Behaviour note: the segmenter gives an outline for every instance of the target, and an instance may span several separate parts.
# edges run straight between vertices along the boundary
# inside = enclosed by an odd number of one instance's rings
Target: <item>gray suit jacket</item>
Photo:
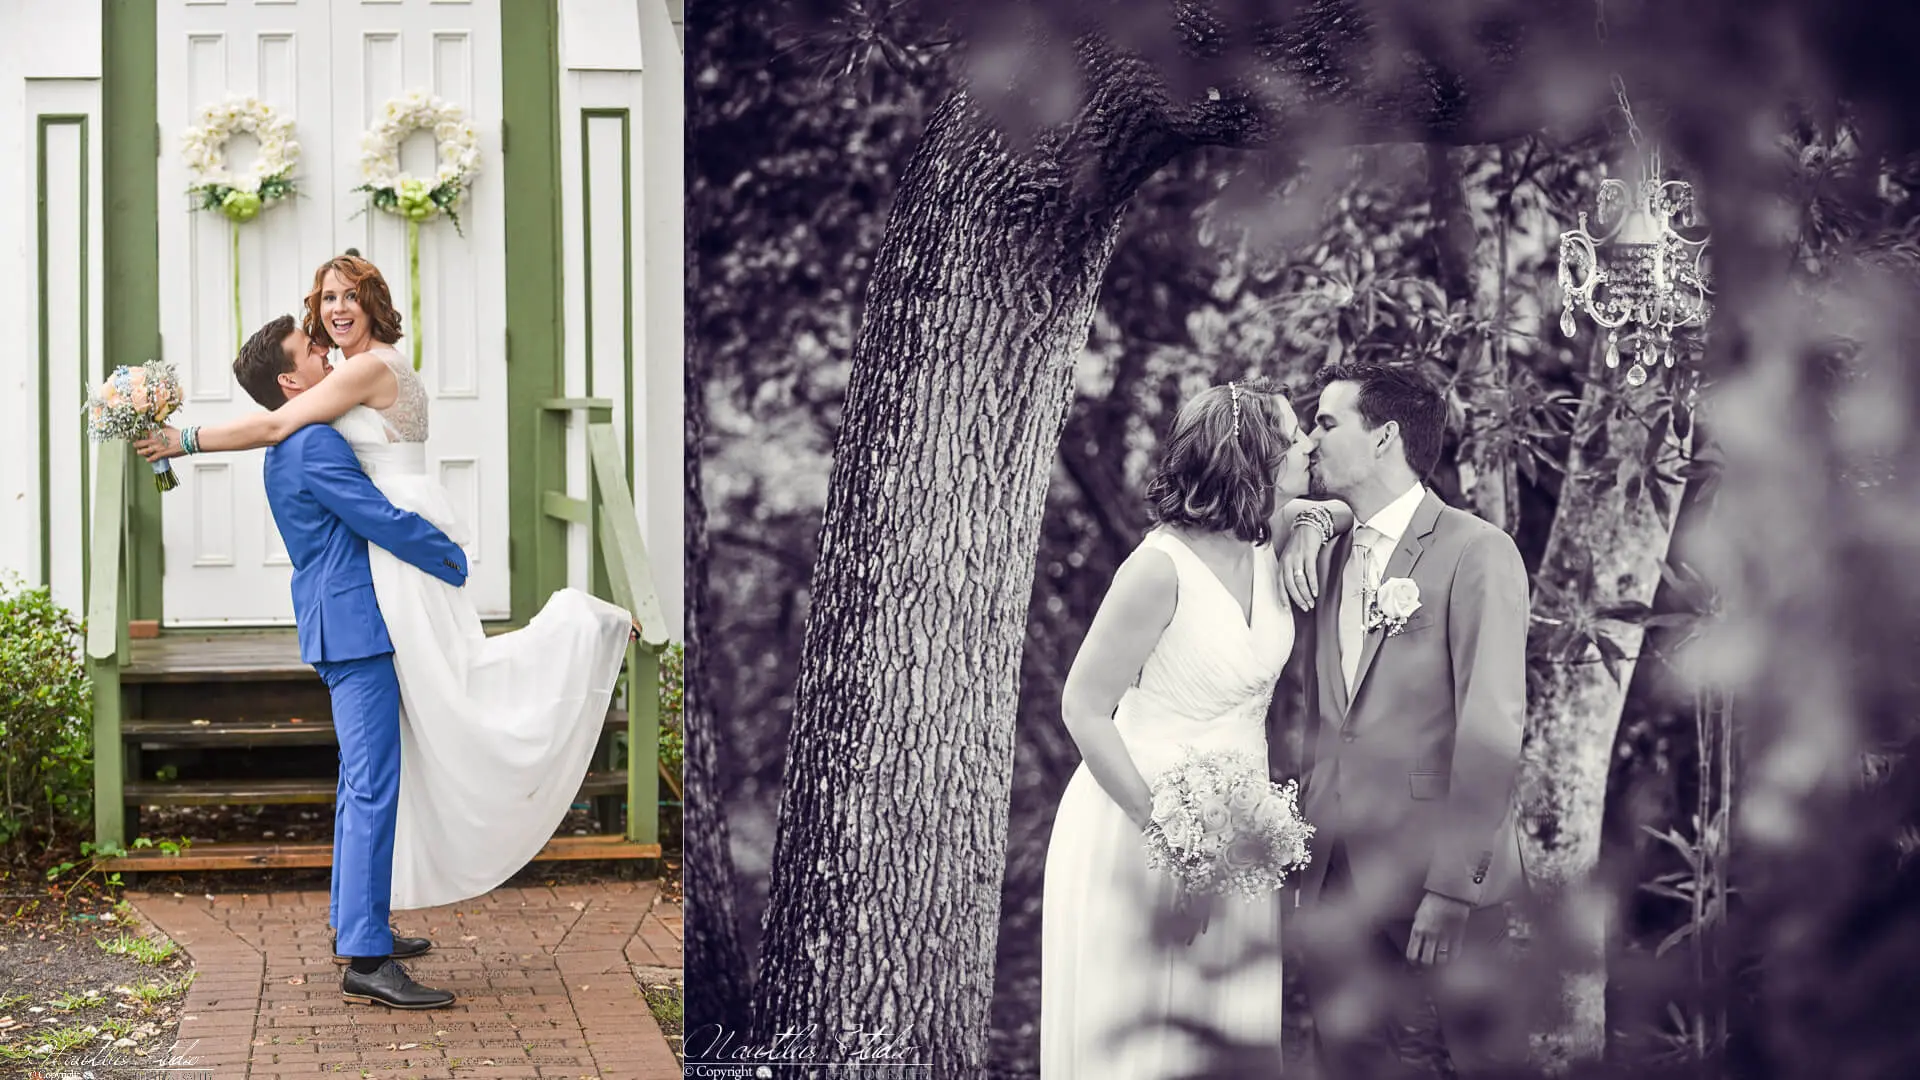
[[[1377,918],[1410,918],[1426,890],[1481,906],[1512,898],[1523,882],[1514,823],[1515,787],[1526,710],[1525,648],[1529,615],[1528,578],[1516,546],[1504,532],[1464,511],[1449,508],[1429,491],[1385,567],[1381,580],[1409,576],[1418,587],[1421,604],[1398,635],[1367,631],[1351,699],[1342,676],[1338,640],[1341,575],[1352,544],[1348,533],[1323,555],[1321,602],[1303,616],[1308,766],[1301,811],[1316,830],[1313,861],[1298,883],[1305,901],[1318,900],[1328,855],[1336,842],[1345,843],[1357,902]]]

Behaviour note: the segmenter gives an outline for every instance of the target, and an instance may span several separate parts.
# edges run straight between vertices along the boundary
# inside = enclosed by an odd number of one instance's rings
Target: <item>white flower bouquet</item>
[[[162,425],[182,405],[183,397],[172,365],[152,359],[143,365],[118,367],[91,394],[86,404],[88,434],[92,441],[124,440],[131,441],[144,437]],[[157,488],[163,492],[175,489],[179,481],[166,460],[151,462]]]
[[[1271,783],[1264,762],[1247,753],[1234,751],[1202,752],[1189,750],[1181,762],[1152,782],[1153,806],[1145,837],[1150,867],[1168,869],[1188,896],[1236,893],[1252,898],[1280,890],[1289,874],[1304,868],[1311,858],[1308,843],[1315,830],[1299,815],[1295,782]]]

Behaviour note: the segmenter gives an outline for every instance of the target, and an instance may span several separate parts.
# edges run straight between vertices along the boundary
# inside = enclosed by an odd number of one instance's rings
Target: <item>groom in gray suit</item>
[[[1437,1012],[1440,1037],[1461,1076],[1495,1073],[1526,1064],[1526,1027],[1475,987],[1498,984],[1509,902],[1524,887],[1514,826],[1515,782],[1524,724],[1528,577],[1512,539],[1493,525],[1446,505],[1420,482],[1440,456],[1446,406],[1440,393],[1411,369],[1359,363],[1324,369],[1312,438],[1311,477],[1316,496],[1338,498],[1352,509],[1356,525],[1321,556],[1321,602],[1305,616],[1308,769],[1301,812],[1317,828],[1312,865],[1301,875],[1298,929],[1325,1080],[1402,1076],[1433,1036],[1406,1038]]]

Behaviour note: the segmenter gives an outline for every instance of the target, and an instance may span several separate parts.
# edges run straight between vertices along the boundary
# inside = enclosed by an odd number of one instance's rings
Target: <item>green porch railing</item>
[[[91,684],[94,761],[94,799],[95,843],[102,845],[124,846],[122,707],[121,670],[128,657],[127,578],[124,557],[127,551],[128,463],[132,453],[127,443],[113,440],[100,446],[95,484],[89,571],[86,587],[86,655]]]
[[[549,489],[542,496],[542,510],[547,516],[589,529],[590,580],[597,594],[632,613],[641,625],[641,640],[628,648],[624,689],[627,709],[627,841],[654,845],[659,842],[659,720],[660,657],[667,645],[664,619],[613,426],[611,400],[599,398],[554,398],[541,402],[544,412],[566,416],[569,424],[585,416],[590,495],[585,500]]]

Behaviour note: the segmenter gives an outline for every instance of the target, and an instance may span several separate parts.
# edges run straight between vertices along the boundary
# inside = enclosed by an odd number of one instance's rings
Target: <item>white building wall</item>
[[[80,410],[84,389],[101,366],[102,313],[101,6],[60,0],[10,0],[0,7],[0,324],[7,326],[9,345],[0,349],[0,428],[9,451],[0,467],[0,576],[11,575],[31,585],[52,584],[57,601],[77,614],[84,612],[84,509],[90,456],[82,440]]]
[[[684,636],[684,112],[681,45],[672,6],[662,0],[562,0],[560,112],[565,326],[565,384],[567,395],[615,399],[615,426],[626,454],[642,533],[671,637]],[[569,490],[577,497],[587,496],[585,440],[577,426],[569,442]],[[586,586],[587,529],[574,526],[569,557],[573,585]],[[624,443],[630,423],[634,445]]]

